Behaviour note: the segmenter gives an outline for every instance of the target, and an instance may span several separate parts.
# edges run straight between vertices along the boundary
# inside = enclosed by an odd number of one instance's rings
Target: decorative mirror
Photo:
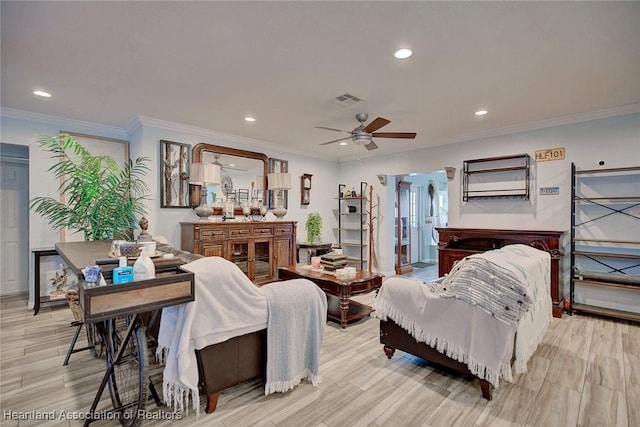
[[[192,162],[215,163],[221,166],[221,185],[208,185],[206,203],[214,206],[214,212],[216,208],[216,201],[234,198],[237,202],[244,199],[248,193],[249,199],[256,198],[263,201],[267,200],[267,187],[266,178],[268,171],[268,157],[261,153],[202,143],[194,146],[192,150]],[[242,207],[236,207],[236,215],[242,215]]]

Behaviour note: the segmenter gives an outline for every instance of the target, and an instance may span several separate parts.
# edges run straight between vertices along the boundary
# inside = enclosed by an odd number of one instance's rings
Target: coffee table
[[[372,307],[350,300],[351,296],[368,293],[381,287],[383,275],[357,270],[355,275],[345,276],[338,276],[321,271],[316,271],[304,265],[290,265],[279,268],[279,280],[285,280],[303,278],[311,280],[327,294],[328,300],[328,318],[340,323],[342,329],[346,328],[348,323],[366,317],[373,311]]]

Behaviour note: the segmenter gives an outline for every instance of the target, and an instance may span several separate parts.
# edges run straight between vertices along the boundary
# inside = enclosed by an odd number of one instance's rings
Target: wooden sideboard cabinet
[[[450,271],[456,261],[472,254],[499,248],[509,244],[525,244],[549,253],[551,257],[551,264],[550,291],[552,302],[552,312],[554,317],[562,317],[563,298],[560,294],[560,286],[562,282],[560,263],[563,255],[560,250],[560,241],[563,231],[515,230],[456,228],[436,228],[439,234],[438,250],[439,254],[439,276],[443,276]]]
[[[219,256],[233,262],[256,284],[262,284],[277,280],[279,267],[296,263],[296,222],[280,221],[272,222],[181,222],[181,249],[205,256]]]

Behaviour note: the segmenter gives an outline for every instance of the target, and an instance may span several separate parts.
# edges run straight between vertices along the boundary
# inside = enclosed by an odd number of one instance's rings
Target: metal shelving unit
[[[346,196],[347,191],[350,191],[345,184],[338,184],[338,197],[335,198],[338,202],[338,209],[336,213],[338,217],[338,227],[333,229],[337,232],[337,241],[339,246],[343,248],[344,254],[348,256],[347,260],[352,265],[356,266],[363,271],[368,260],[366,258],[368,244],[365,234],[367,230],[366,222],[367,214],[367,199],[365,194],[367,189],[367,183],[361,181],[358,196]],[[353,202],[352,206],[356,206],[356,212],[351,212],[347,211],[349,204],[346,202]]]
[[[606,221],[611,221],[613,215],[617,215],[616,220],[610,223],[621,229],[624,224],[629,224],[629,228],[637,230],[640,225],[640,167],[578,170],[572,162],[571,177],[572,182],[571,241],[571,261],[570,302],[571,312],[581,312],[590,313],[640,322],[640,312],[634,312],[596,305],[592,302],[576,301],[576,288],[587,287],[599,287],[607,290],[607,294],[613,299],[621,289],[640,292],[640,240],[629,239],[599,238],[592,236],[606,231]],[[625,195],[609,195],[597,193],[598,185],[624,191],[630,191]],[[581,184],[585,184],[585,191],[589,190],[592,194],[584,194]],[[640,232],[629,237],[640,238]],[[589,265],[589,268],[579,268],[581,264]],[[604,224],[605,230],[595,226]],[[635,274],[628,273],[636,270]]]

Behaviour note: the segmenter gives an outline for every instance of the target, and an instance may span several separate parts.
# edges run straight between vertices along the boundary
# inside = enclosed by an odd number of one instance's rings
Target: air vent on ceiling
[[[346,93],[333,98],[333,101],[343,106],[350,106],[362,101],[362,99],[348,93]]]

